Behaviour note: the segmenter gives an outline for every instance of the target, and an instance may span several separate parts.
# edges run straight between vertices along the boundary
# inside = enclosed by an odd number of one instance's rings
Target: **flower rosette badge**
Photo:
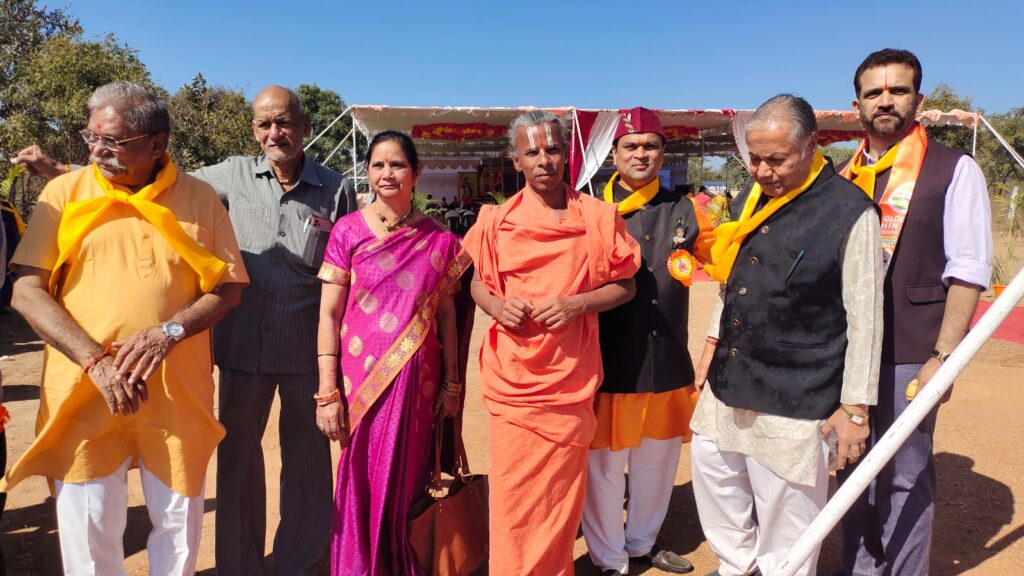
[[[686,287],[690,287],[692,283],[693,275],[697,265],[696,261],[692,254],[682,247],[685,245],[686,228],[681,217],[676,223],[675,232],[673,239],[673,252],[668,256],[667,265],[670,275]]]
[[[667,265],[670,275],[686,287],[690,287],[692,283],[694,270],[696,269],[696,262],[693,256],[689,252],[684,249],[678,249],[671,253],[667,261]]]

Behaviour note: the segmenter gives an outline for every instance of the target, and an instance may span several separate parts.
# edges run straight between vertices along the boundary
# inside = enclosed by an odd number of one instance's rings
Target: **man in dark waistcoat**
[[[640,246],[642,261],[635,278],[638,293],[631,301],[599,315],[604,379],[596,398],[597,432],[588,455],[588,484],[582,526],[592,562],[608,575],[627,574],[631,558],[674,574],[693,571],[692,564],[671,551],[657,548],[655,542],[668,508],[683,440],[689,440],[689,419],[696,399],[692,363],[687,349],[688,287],[687,269],[693,274],[692,253],[706,260],[713,229],[689,197],[662,187],[658,175],[664,160],[665,136],[655,111],[639,107],[621,111],[612,152],[617,171],[604,190],[604,201],[616,203],[630,233]],[[629,502],[625,527],[622,520],[622,502],[626,489],[625,468],[629,469]],[[675,253],[678,273],[687,285],[670,275],[668,263]]]
[[[853,105],[868,136],[842,173],[865,191],[882,209],[881,233],[887,264],[884,287],[885,318],[878,405],[871,410],[872,428],[868,446],[880,439],[966,334],[981,291],[989,285],[992,260],[990,209],[984,177],[974,158],[928,138],[915,116],[924,96],[920,92],[922,72],[918,59],[909,51],[886,49],[870,54],[854,73],[855,99]],[[917,428],[843,519],[845,574],[914,576],[928,574],[936,479],[932,451],[937,408]],[[848,476],[849,470],[839,474],[840,482]]]
[[[695,378],[707,382],[691,421],[694,496],[707,541],[722,563],[714,574],[728,576],[771,573],[826,502],[830,455],[840,467],[861,457],[868,432],[866,409],[875,402],[882,331],[882,264],[877,211],[865,195],[836,173],[830,162],[816,150],[817,125],[812,107],[801,98],[783,93],[762,104],[750,119],[746,134],[753,185],[736,199],[735,221],[718,226],[708,273],[724,285],[709,330],[709,338]],[[817,550],[796,573],[803,576],[815,574]]]

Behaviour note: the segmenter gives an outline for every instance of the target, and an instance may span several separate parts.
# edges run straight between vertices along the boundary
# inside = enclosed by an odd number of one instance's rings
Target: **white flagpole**
[[[912,432],[938,403],[955,379],[1024,296],[1024,268],[1017,274],[1003,292],[942,365],[925,387],[921,389],[909,406],[874,447],[866,454],[853,472],[793,546],[770,576],[792,576],[835,526],[859,496],[890,460]]]

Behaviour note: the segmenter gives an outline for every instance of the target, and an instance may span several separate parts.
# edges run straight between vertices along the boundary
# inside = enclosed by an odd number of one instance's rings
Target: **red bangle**
[[[708,344],[717,345],[717,344],[719,340],[716,338],[709,336],[705,339]]]
[[[318,393],[313,396],[314,399],[318,406],[323,407],[340,400],[340,390],[336,387],[332,392],[322,395]]]
[[[102,350],[101,353],[92,358],[83,369],[83,373],[88,373],[90,369],[96,365],[102,359],[110,354],[111,344],[107,344]]]

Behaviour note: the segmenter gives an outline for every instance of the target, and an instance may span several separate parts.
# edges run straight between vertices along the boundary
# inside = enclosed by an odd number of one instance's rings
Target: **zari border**
[[[323,262],[316,277],[326,283],[332,284],[344,287],[349,287],[351,276],[350,272],[328,262]]]
[[[400,371],[419,349],[425,340],[431,326],[439,303],[442,297],[451,294],[454,286],[471,263],[469,256],[463,249],[449,264],[441,280],[403,331],[374,367],[352,397],[348,399],[349,438],[365,415],[396,378]]]

